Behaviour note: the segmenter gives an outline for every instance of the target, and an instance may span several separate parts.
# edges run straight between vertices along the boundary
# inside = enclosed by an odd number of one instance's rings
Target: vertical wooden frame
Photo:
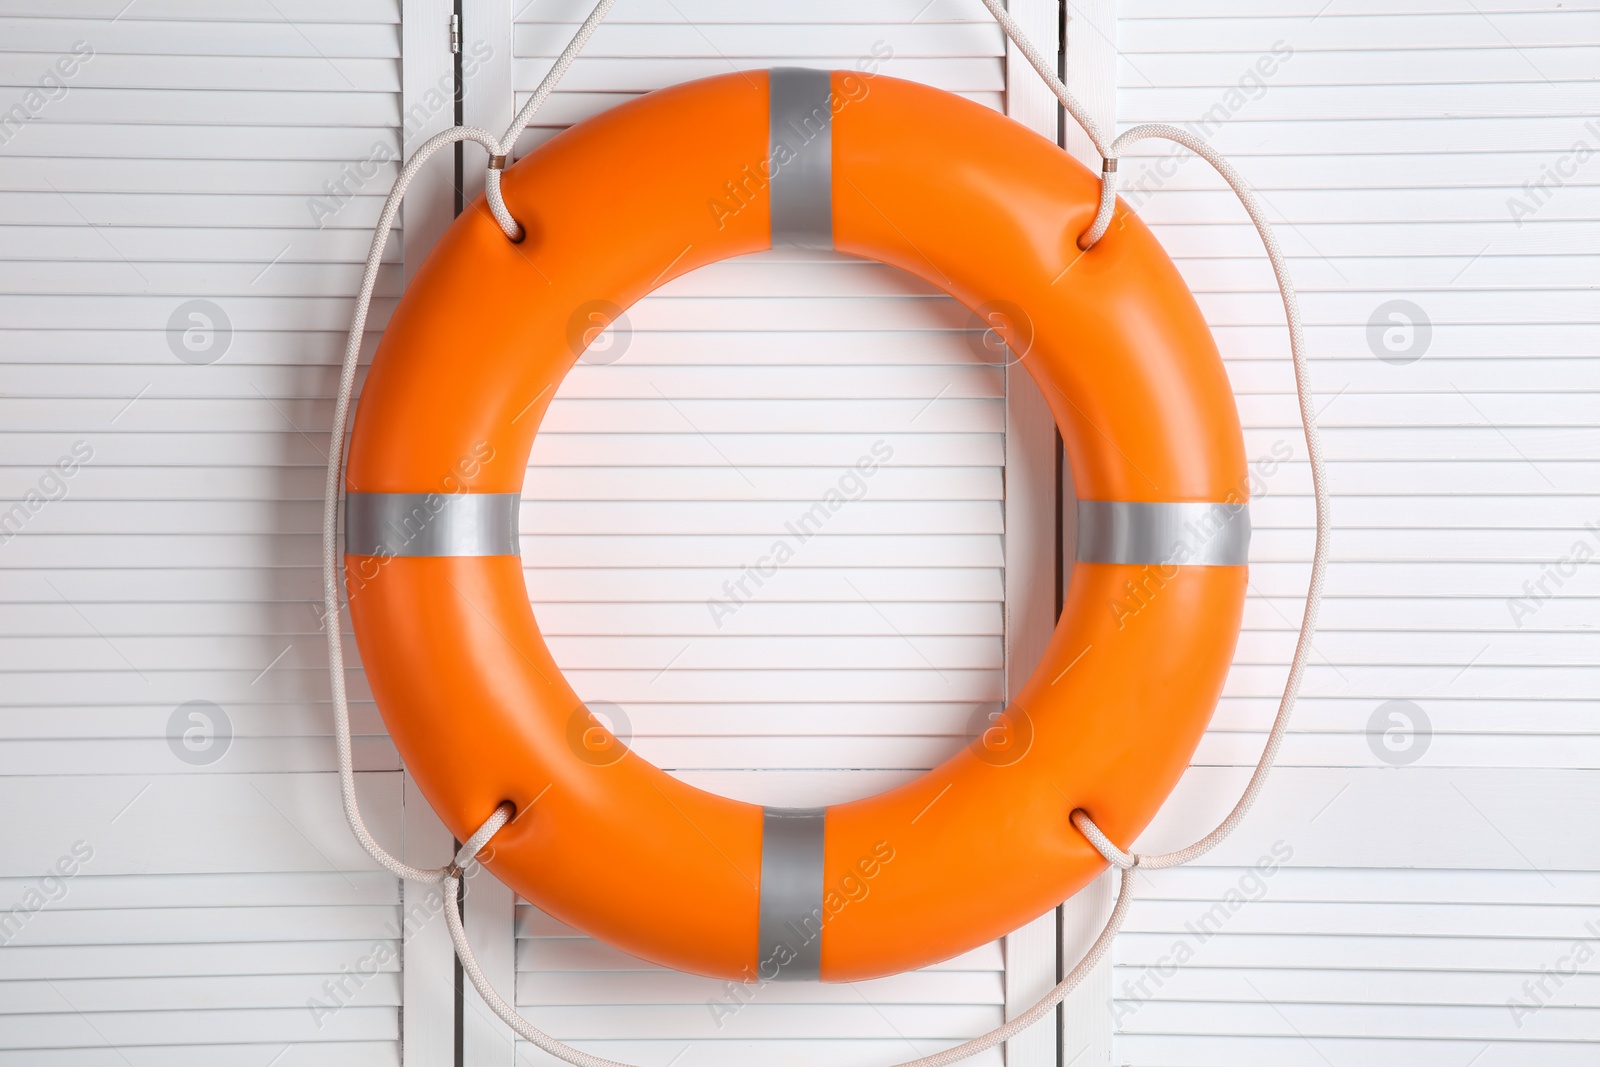
[[[1064,18],[1064,82],[1109,137],[1115,133],[1117,68],[1117,0],[1062,0]],[[1061,1015],[1061,1062],[1076,1067],[1109,1067],[1112,1061],[1112,954],[1107,954],[1064,1002]],[[1108,871],[1061,906],[1060,955],[1063,969],[1072,967],[1086,952],[1100,932],[1115,900],[1115,876]],[[1074,545],[1075,503],[1070,471],[1063,461],[1059,497],[1062,509],[1063,557],[1069,569]],[[1102,158],[1081,128],[1068,116],[1063,129],[1063,144],[1074,157],[1098,173]]]
[[[1117,44],[1117,0],[1063,0],[1065,20],[1065,83],[1101,127],[1108,138],[1114,135],[1116,126]],[[1101,158],[1084,132],[1069,116],[1065,123],[1065,146],[1073,156],[1097,173],[1101,170]]]
[[[405,1067],[434,1067],[455,1062],[454,958],[437,888],[406,881],[402,893],[402,1062]],[[427,138],[453,126],[454,59],[450,49],[451,0],[402,0],[402,109],[401,156],[408,159]],[[454,217],[454,162],[450,151],[440,151],[414,179],[402,210],[400,241],[404,276],[408,281]],[[415,866],[440,866],[450,860],[453,840],[406,773],[404,791],[404,859]]]
[[[462,0],[461,32],[464,123],[501,135],[514,119],[513,41],[515,9],[528,0],[490,0]],[[481,867],[470,876],[463,918],[465,930],[487,980],[509,1001],[515,1002],[515,896],[511,890]],[[491,1011],[469,982],[463,992],[462,1045],[464,1067],[512,1067],[516,1060],[515,1035]],[[487,156],[475,145],[464,148],[462,190],[468,204],[483,192]]]
[[[451,0],[402,0],[402,158],[409,158],[429,137],[453,127],[454,57],[450,48]],[[454,218],[454,165],[452,152],[442,149],[413,180],[401,216],[404,274],[408,281],[428,252]]]
[[[466,125],[481,127],[499,138],[514,119],[515,101],[513,80],[515,11],[526,4],[529,0],[462,0],[462,45],[463,51],[464,121]],[[465,149],[463,191],[468,202],[483,193],[487,154],[480,148],[470,146]]]
[[[454,1063],[455,1033],[454,954],[442,908],[441,888],[405,880],[402,884],[401,946],[402,1008],[402,1067],[428,1067]],[[453,839],[434,814],[407,771],[403,782],[404,861],[420,867],[441,867],[453,857]]]
[[[1039,663],[1056,621],[1057,448],[1055,423],[1026,366],[1015,362],[1006,368],[1005,508],[1005,606],[1007,699],[1012,699]],[[1022,1013],[1057,982],[1058,914],[1053,911],[1005,937],[1005,1012],[1008,1019]],[[1006,113],[1053,142],[1058,141],[1059,101],[1016,47],[1008,42],[1005,63]],[[1037,48],[1053,61],[1059,55],[1060,0],[1010,0],[1007,8]],[[1059,1035],[1051,1025],[1041,1024],[1006,1043],[1006,1062],[1013,1067],[1056,1067]]]

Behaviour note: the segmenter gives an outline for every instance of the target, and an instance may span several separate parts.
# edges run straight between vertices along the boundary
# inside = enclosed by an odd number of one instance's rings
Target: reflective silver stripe
[[[820,975],[820,952],[823,915],[823,876],[825,808],[798,809],[764,808],[759,917],[759,949],[757,967],[759,977],[768,980],[817,980]]]
[[[1077,516],[1077,560],[1091,563],[1230,566],[1246,564],[1251,530],[1247,504],[1142,502],[1079,500]]]
[[[518,531],[519,494],[453,493],[347,493],[345,519],[345,545],[347,554],[391,556],[483,556],[520,555]]]
[[[833,248],[832,199],[831,74],[827,71],[793,68],[773,68],[769,73],[769,150],[772,247]]]

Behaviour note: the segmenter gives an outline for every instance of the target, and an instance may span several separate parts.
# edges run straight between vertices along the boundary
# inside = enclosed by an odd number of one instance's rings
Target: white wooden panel
[[[0,869],[0,1064],[283,1064],[395,1065],[400,1061],[401,953],[431,919],[407,912],[398,882],[375,869],[345,828],[334,776],[313,562],[294,541],[311,535],[312,469],[326,446],[329,375],[381,192],[394,176],[401,129],[401,7],[396,1],[7,4],[0,8],[0,113],[19,103],[31,118],[0,127],[0,305],[5,308],[0,370],[8,443],[0,453],[0,511],[43,484],[48,503],[0,543],[0,672],[0,806],[8,813]],[[371,708],[357,710],[359,786],[377,836],[401,846],[401,775]],[[185,349],[183,305],[199,300],[228,324]],[[210,448],[196,435],[221,404],[257,412],[221,430],[237,447]],[[68,53],[81,61],[42,101],[26,95]],[[387,272],[379,288],[385,315],[400,278]],[[78,448],[71,476],[46,474]],[[73,876],[49,875],[69,856]]]
[[[1403,3],[1273,4],[1228,0],[1200,12],[1168,0],[1123,0],[1118,33],[1119,120],[1184,122],[1234,159],[1278,220],[1304,306],[1334,497],[1334,550],[1321,629],[1295,724],[1261,803],[1233,839],[1190,869],[1137,875],[1137,901],[1114,954],[1116,1061],[1145,1065],[1579,1063],[1594,1059],[1600,995],[1593,976],[1591,907],[1599,856],[1573,822],[1599,789],[1591,628],[1595,573],[1562,561],[1593,540],[1592,413],[1569,400],[1591,393],[1596,260],[1574,257],[1593,214],[1593,176],[1584,172],[1519,227],[1507,204],[1581,140],[1596,148],[1595,5]],[[1142,845],[1181,846],[1222,817],[1265,739],[1301,607],[1312,516],[1276,293],[1243,214],[1204,164],[1151,142],[1122,163],[1122,189],[1177,258],[1215,331],[1236,390],[1251,457],[1292,449],[1257,502],[1246,630],[1221,706],[1190,773]],[[1432,336],[1409,364],[1383,346],[1381,308],[1397,299],[1416,305]],[[1427,720],[1388,718],[1387,701],[1409,701]]]

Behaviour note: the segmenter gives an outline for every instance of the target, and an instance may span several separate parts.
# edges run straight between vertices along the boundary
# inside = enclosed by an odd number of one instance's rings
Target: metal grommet
[[[488,163],[488,169],[502,171],[506,168],[508,156],[504,155],[490,155]]]

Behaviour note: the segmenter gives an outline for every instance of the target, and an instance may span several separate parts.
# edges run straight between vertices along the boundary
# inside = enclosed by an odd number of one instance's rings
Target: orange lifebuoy
[[[457,220],[419,271],[388,325],[356,412],[346,484],[346,578],[354,627],[371,688],[400,753],[447,827],[464,839],[505,799],[519,816],[496,835],[489,870],[554,917],[650,961],[718,977],[863,979],[929,964],[987,942],[1047,912],[1105,866],[1068,818],[1081,807],[1123,847],[1148,824],[1186,766],[1217,701],[1238,638],[1246,581],[1248,473],[1237,412],[1220,356],[1191,294],[1149,230],[1121,205],[1109,233],[1087,253],[1075,243],[1095,213],[1100,183],[1053,144],[984,107],[920,84],[844,72],[756,71],[716,77],[652,93],[568,129],[504,173],[504,197],[527,237],[511,244],[479,203]],[[625,309],[668,278],[774,244],[813,244],[891,264],[925,279],[986,316],[1038,382],[1061,430],[1079,498],[1076,559],[1062,616],[1039,669],[990,732],[923,777],[879,795],[814,811],[766,809],[694,789],[627,751],[597,727],[547,651],[528,601],[517,545],[516,512],[536,427],[578,350],[568,326],[582,309]]]

